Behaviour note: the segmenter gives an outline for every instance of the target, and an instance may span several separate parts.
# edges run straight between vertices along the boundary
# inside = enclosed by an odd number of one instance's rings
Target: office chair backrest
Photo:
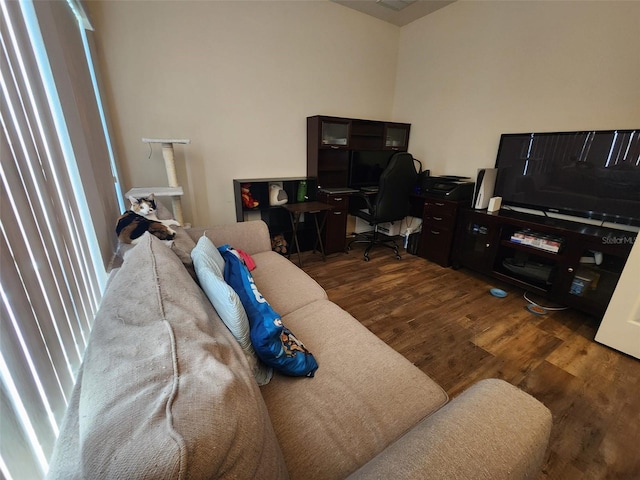
[[[410,207],[409,196],[416,184],[417,180],[417,174],[412,155],[408,153],[397,153],[392,156],[386,169],[382,172],[379,183],[379,189],[376,198],[374,215],[377,222],[384,222],[397,221],[402,219],[408,215]]]

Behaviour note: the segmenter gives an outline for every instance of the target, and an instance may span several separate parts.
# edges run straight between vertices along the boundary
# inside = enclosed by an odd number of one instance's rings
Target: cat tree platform
[[[159,197],[165,197],[182,196],[184,192],[182,187],[178,186],[179,187],[135,187],[130,189],[126,194],[127,197],[131,196],[138,197],[143,197],[152,194]]]
[[[143,197],[152,194],[159,197],[170,197],[172,202],[172,208],[175,219],[182,225],[184,224],[181,201],[181,197],[184,193],[182,187],[178,185],[177,175],[175,166],[174,151],[174,144],[187,144],[191,143],[191,139],[159,138],[142,138],[142,142],[150,144],[155,143],[161,144],[164,161],[168,179],[168,187],[139,187],[133,188],[126,193],[126,196]]]

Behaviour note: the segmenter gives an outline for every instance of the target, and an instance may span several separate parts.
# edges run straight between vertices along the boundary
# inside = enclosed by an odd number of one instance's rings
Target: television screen
[[[503,197],[503,204],[518,206],[630,225],[640,225],[640,130],[632,130],[507,134],[502,135],[495,165],[498,171],[494,195]]]
[[[380,176],[382,172],[386,167],[391,157],[395,152],[393,151],[353,151],[351,155],[350,164],[349,187],[354,188],[359,188],[378,185]]]

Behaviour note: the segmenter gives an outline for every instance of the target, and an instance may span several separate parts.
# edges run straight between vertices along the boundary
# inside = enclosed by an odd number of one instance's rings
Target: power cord
[[[408,245],[409,238],[410,232],[413,233],[415,228],[419,226],[422,219],[415,217],[411,217],[411,221],[406,221],[407,217],[401,220],[400,231],[405,233],[404,238],[404,248],[407,249]],[[415,227],[413,225],[415,220],[417,221]],[[406,224],[406,228],[402,228],[404,224]]]

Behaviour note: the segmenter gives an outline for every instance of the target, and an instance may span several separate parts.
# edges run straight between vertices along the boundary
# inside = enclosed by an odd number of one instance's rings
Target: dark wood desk
[[[300,249],[297,236],[297,232],[301,215],[303,214],[312,214],[314,218],[316,230],[316,243],[314,246],[315,253],[315,245],[319,245],[323,260],[326,260],[321,233],[326,220],[326,213],[323,217],[322,221],[319,225],[317,215],[321,212],[326,212],[334,208],[332,205],[316,201],[308,202],[286,204],[281,206],[289,212],[293,230],[292,234],[298,256],[299,266],[302,267],[302,262],[300,254]]]
[[[320,191],[318,197],[322,202],[330,205],[334,208],[327,216],[323,238],[324,242],[325,253],[345,252],[346,236],[352,232],[347,231],[347,218],[349,210],[350,200],[353,193],[349,192],[337,193],[331,193]],[[424,197],[412,194],[410,215],[420,218],[422,218],[424,202]],[[369,195],[376,195],[378,192],[354,192],[358,194],[363,193]]]

